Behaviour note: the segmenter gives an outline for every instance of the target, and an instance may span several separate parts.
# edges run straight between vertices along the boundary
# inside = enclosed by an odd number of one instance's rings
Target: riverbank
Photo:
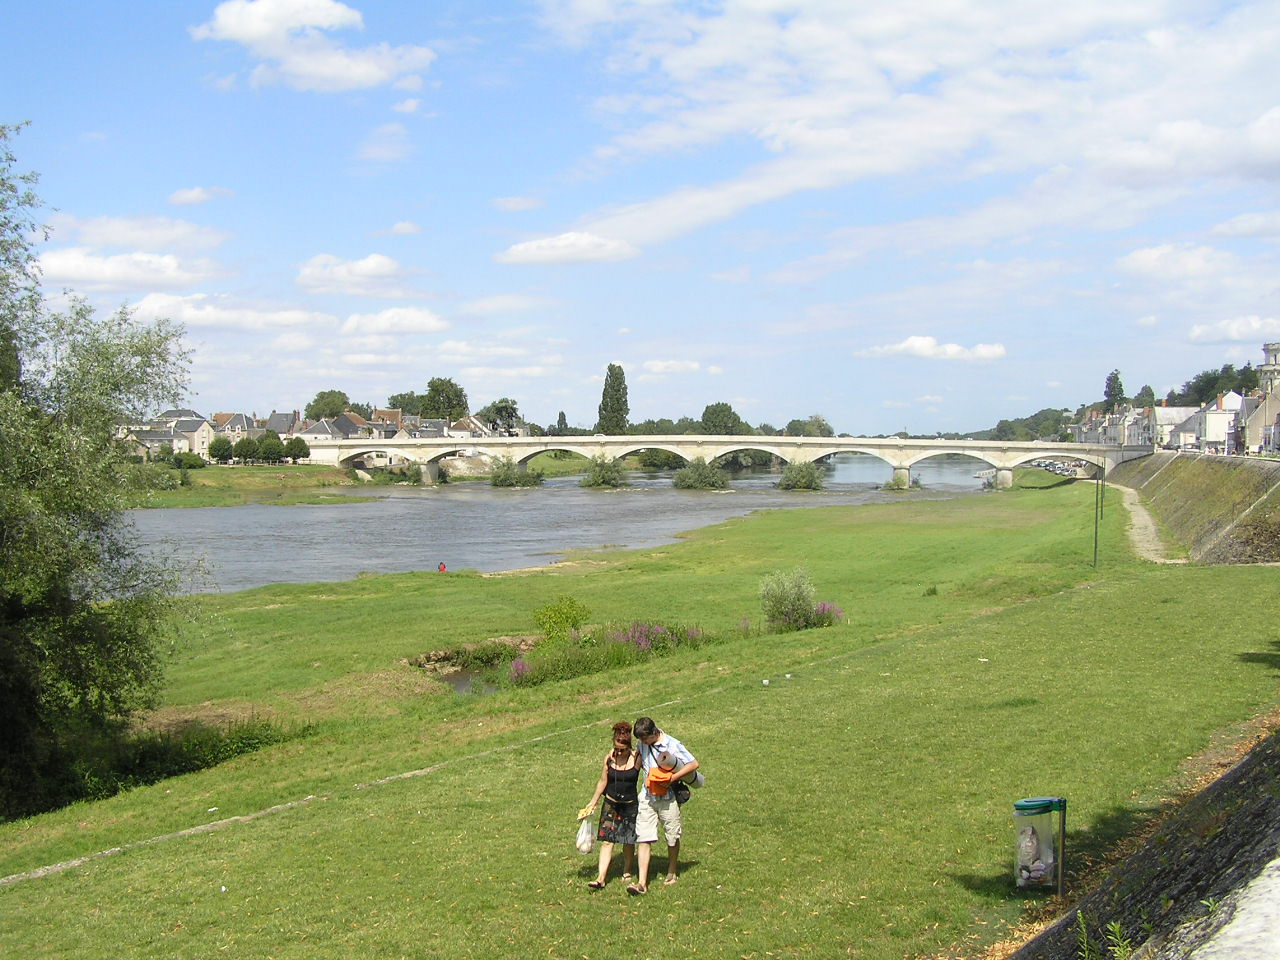
[[[764,513],[721,523],[654,551],[591,553],[591,563],[495,577],[465,574],[377,576],[336,584],[285,585],[198,600],[196,623],[177,649],[166,698],[171,709],[254,713],[316,724],[312,736],[107,801],[0,827],[0,875],[168,836],[64,872],[0,887],[7,917],[0,944],[9,955],[66,957],[207,955],[221,951],[324,958],[376,953],[582,957],[650,954],[655,911],[688,952],[711,956],[843,956],[887,960],[994,943],[1035,901],[1012,890],[1010,803],[1021,796],[1056,794],[1071,798],[1069,889],[1104,850],[1148,820],[1181,781],[1180,765],[1220,734],[1266,710],[1276,697],[1268,643],[1256,637],[1250,610],[1280,600],[1271,570],[1142,564],[1128,554],[1118,496],[1109,497],[1097,570],[1092,561],[1092,484],[978,497]],[[629,901],[615,881],[597,895],[584,888],[595,867],[572,851],[573,814],[589,797],[613,720],[649,714],[695,749],[709,782],[690,802],[680,884]],[[532,612],[562,593],[581,599],[596,621],[672,620],[701,626],[720,641],[637,668],[478,697],[456,696],[399,660],[457,642],[536,632]],[[763,574],[800,565],[846,616],[838,627],[785,635],[760,634],[757,586]],[[601,908],[624,921],[602,933]]]

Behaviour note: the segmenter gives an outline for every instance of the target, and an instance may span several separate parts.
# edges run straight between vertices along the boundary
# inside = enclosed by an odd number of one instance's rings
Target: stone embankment
[[[1127,957],[1131,960],[1280,960],[1280,732],[1272,716],[1258,725],[1264,732],[1238,762],[1180,807],[1094,890],[1054,924],[1007,956],[1012,960],[1078,960],[1082,957]],[[1166,555],[1171,541],[1195,563],[1280,563],[1280,461],[1161,454],[1117,468],[1108,479],[1122,488],[1131,516],[1130,535],[1137,553],[1155,562],[1187,562]]]
[[[1163,539],[1176,543],[1194,563],[1241,563],[1280,562],[1280,461],[1238,457],[1200,456],[1160,452],[1153,456],[1121,465],[1108,476],[1108,481],[1135,492],[1140,503],[1153,516]],[[1135,537],[1135,548],[1145,554]]]

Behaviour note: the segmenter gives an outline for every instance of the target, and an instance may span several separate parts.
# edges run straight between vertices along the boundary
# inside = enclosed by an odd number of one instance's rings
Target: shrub
[[[822,469],[817,464],[811,461],[785,464],[779,484],[779,488],[783,490],[819,490],[823,489]]]
[[[173,490],[178,486],[178,482],[168,466],[161,463],[143,463],[135,465],[130,465],[124,472],[122,477],[124,489],[131,490]]]
[[[571,637],[562,643],[538,646],[526,657],[516,658],[508,672],[508,683],[519,686],[528,686],[587,675],[605,670],[628,666],[670,653],[680,647],[691,646],[696,647],[712,640],[698,628],[675,626],[636,620],[627,625],[610,625],[588,635]]]
[[[542,483],[544,476],[544,472],[536,469],[522,471],[510,456],[502,456],[495,462],[490,482],[493,487],[521,487],[536,486]]]
[[[790,571],[776,571],[761,580],[759,592],[767,626],[777,631],[792,631],[832,625],[844,617],[843,611],[836,605],[828,602],[814,603],[815,590],[806,572],[800,567]]]
[[[600,454],[591,458],[588,465],[588,471],[580,481],[580,486],[587,487],[620,487],[626,485],[621,459],[611,458],[606,454]]]
[[[190,452],[180,452],[172,454],[169,462],[172,468],[177,469],[197,469],[204,468],[206,464],[205,460],[197,454]]]
[[[543,631],[548,640],[564,640],[568,638],[571,631],[575,631],[587,622],[590,612],[587,607],[571,596],[563,595],[534,613],[534,621]]]
[[[687,466],[676,471],[673,480],[673,485],[678,489],[725,489],[728,485],[728,480],[724,472],[709,464],[703,457],[697,457]]]

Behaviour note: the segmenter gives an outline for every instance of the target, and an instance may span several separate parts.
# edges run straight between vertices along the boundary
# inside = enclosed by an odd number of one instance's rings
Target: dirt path
[[[1188,561],[1184,558],[1171,559],[1167,557],[1165,547],[1152,517],[1140,500],[1138,492],[1134,488],[1118,485],[1112,485],[1112,489],[1118,490],[1121,494],[1130,518],[1127,530],[1131,545],[1139,557],[1150,562],[1166,564],[1184,564]]]

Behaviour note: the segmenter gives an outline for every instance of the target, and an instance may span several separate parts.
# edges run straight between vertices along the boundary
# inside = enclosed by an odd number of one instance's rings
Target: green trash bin
[[[1014,801],[1015,858],[1014,873],[1016,885],[1021,888],[1035,888],[1056,886],[1059,896],[1063,891],[1063,862],[1065,842],[1065,825],[1066,799],[1061,797],[1034,797]],[[1056,826],[1053,815],[1056,811],[1058,815]]]

